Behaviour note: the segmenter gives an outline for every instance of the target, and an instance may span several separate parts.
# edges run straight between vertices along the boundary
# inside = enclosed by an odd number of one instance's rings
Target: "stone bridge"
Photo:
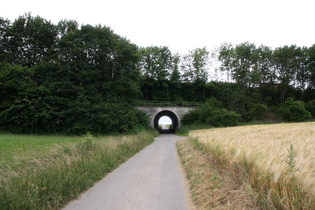
[[[172,122],[172,129],[169,129],[169,132],[173,132],[178,128],[181,126],[181,120],[184,115],[190,111],[195,109],[195,107],[175,106],[138,106],[137,109],[147,113],[150,118],[150,124],[152,128],[158,129],[159,125],[159,121],[161,117],[165,116],[170,118]]]

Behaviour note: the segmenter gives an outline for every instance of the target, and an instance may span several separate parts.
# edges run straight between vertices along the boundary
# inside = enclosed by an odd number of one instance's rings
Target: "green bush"
[[[305,108],[311,113],[314,118],[315,116],[315,99],[313,100],[308,101],[305,105]]]
[[[197,110],[193,110],[184,115],[181,121],[183,125],[186,125],[199,124],[198,122],[201,115],[199,111],[199,109],[195,109]]]
[[[263,104],[255,104],[249,109],[248,116],[250,120],[262,120],[266,117],[268,110],[268,106],[267,106]]]
[[[222,126],[234,126],[238,124],[240,117],[241,116],[233,111],[229,111],[223,108],[219,108],[221,109],[214,109],[211,114],[206,117],[206,124],[213,126],[219,127]]]
[[[207,101],[204,105],[188,113],[183,117],[182,122],[183,125],[202,124],[219,127],[220,126],[233,126],[237,125],[239,121],[241,116],[233,111],[229,111],[225,109],[220,107],[220,104],[214,99],[210,99],[212,100]]]
[[[299,122],[304,121],[309,118],[311,118],[311,113],[305,109],[305,103],[302,101],[294,101],[294,99],[292,98],[288,98],[285,103],[285,104],[282,109],[282,111],[283,119],[287,121],[294,121]]]

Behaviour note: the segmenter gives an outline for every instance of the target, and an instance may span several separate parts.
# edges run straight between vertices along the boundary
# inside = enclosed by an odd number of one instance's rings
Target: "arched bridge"
[[[181,120],[185,114],[192,110],[194,110],[198,105],[199,107],[200,103],[190,102],[183,103],[161,102],[148,102],[140,105],[136,107],[137,109],[147,113],[150,118],[150,123],[151,127],[152,127],[159,130],[159,121],[161,117],[165,116],[170,118],[172,122],[172,125],[168,132],[174,132],[177,128],[181,127]]]

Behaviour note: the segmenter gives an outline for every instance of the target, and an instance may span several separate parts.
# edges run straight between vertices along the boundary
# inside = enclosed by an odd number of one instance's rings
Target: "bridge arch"
[[[184,115],[190,111],[195,109],[194,107],[174,106],[165,107],[161,106],[139,106],[134,108],[144,112],[149,116],[150,120],[150,126],[153,128],[158,128],[158,120],[163,116],[167,116],[171,119],[173,123],[174,131],[178,128],[181,127],[181,120]]]
[[[154,128],[159,130],[159,119],[164,116],[166,116],[170,118],[172,122],[172,128],[171,128],[166,132],[174,133],[176,129],[177,129],[179,125],[179,121],[178,117],[174,112],[167,110],[163,110],[156,114],[153,120],[153,122]],[[164,132],[160,130],[161,134],[162,133]]]

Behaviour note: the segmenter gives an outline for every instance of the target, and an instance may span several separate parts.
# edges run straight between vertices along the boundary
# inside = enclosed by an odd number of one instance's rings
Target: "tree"
[[[219,61],[221,62],[221,66],[220,70],[224,72],[226,72],[227,76],[227,82],[230,82],[231,80],[231,73],[233,66],[233,65],[235,58],[235,51],[233,45],[229,43],[225,43],[221,45],[219,51]]]
[[[42,18],[29,16],[25,18],[21,16],[8,31],[16,36],[9,36],[9,46],[8,53],[17,53],[19,60],[0,64],[0,91],[2,95],[0,106],[0,129],[12,132],[25,133],[40,133],[45,132],[56,133],[79,134],[89,132],[103,134],[107,133],[131,131],[147,125],[147,118],[133,108],[140,95],[139,80],[140,74],[137,64],[139,60],[138,47],[127,40],[115,34],[108,27],[84,25],[79,30],[74,23],[65,22],[59,32],[59,37],[50,44],[52,48],[46,47],[38,37],[46,34],[42,23],[46,23]],[[40,57],[35,59],[33,53]],[[19,65],[12,66],[16,61]],[[26,65],[31,67],[20,67]],[[14,33],[18,31],[22,34]]]
[[[170,77],[169,86],[170,96],[172,101],[180,101],[182,100],[181,91],[181,76],[179,67],[180,61],[180,56],[179,54],[175,54],[174,56],[173,54],[172,71]]]
[[[192,65],[193,63],[195,78],[194,76],[195,83],[199,82],[204,84],[206,83],[208,79],[209,61],[209,53],[205,47],[203,48],[198,48],[192,51],[191,50],[191,55],[193,58],[193,60]]]
[[[246,42],[235,46],[235,57],[232,68],[232,77],[237,83],[246,88],[250,88],[252,85],[252,83],[258,83],[254,80],[251,79],[255,78],[256,80],[256,77],[252,75],[254,71],[254,67],[256,63],[256,49],[255,45],[251,43]]]
[[[8,59],[7,61],[12,64],[31,67],[41,62],[49,60],[51,55],[54,53],[53,48],[56,40],[57,32],[56,28],[51,22],[44,19],[38,16],[33,18],[29,12],[23,16],[21,16],[13,22],[13,25],[7,30],[8,38],[8,42],[9,46],[7,50]]]
[[[2,19],[4,18],[0,17],[0,62],[7,62],[9,61],[8,56],[8,54],[10,50],[9,41],[9,37],[10,39],[8,32],[11,26],[11,22],[7,19]]]
[[[271,48],[263,45],[262,45],[256,49],[257,62],[255,68],[257,72],[257,77],[258,75],[256,82],[258,82],[259,87],[260,97],[260,102],[267,102],[263,100],[266,95],[267,97],[273,95],[272,90],[273,92],[275,86],[274,86],[277,81],[277,77],[274,66],[273,59],[273,52]]]
[[[228,90],[228,105],[229,109],[235,110],[239,113],[245,114],[248,110],[252,101],[252,87],[258,86],[260,78],[260,74],[257,68],[257,57],[256,46],[251,43],[246,42],[235,46],[235,48],[229,44],[225,44],[221,46],[220,51],[219,58],[222,63],[221,69],[228,72],[228,80],[230,75],[237,84],[236,88],[231,94]]]
[[[281,102],[284,103],[285,101],[288,88],[289,85],[294,83],[294,78],[299,67],[299,63],[297,58],[299,49],[294,45],[290,45],[292,46],[287,46],[276,48],[274,51],[274,57],[275,65],[278,77],[279,82],[280,80],[281,86]]]
[[[91,100],[109,100],[114,101],[119,98],[129,102],[137,100],[140,94],[139,87],[139,71],[136,65],[139,61],[139,57],[137,53],[138,48],[125,39],[118,36],[108,27],[84,25],[80,30],[74,30],[73,32],[65,34],[58,42],[58,49],[59,55],[56,61],[62,65],[69,67],[73,73],[77,74],[77,78],[76,85],[84,85],[84,90]]]
[[[259,82],[262,83],[274,84],[276,81],[276,72],[275,72],[273,67],[273,65],[274,67],[272,55],[273,57],[273,52],[271,48],[267,46],[262,45],[256,49],[257,57],[257,69],[259,73],[260,79],[259,77]]]
[[[61,20],[60,22],[59,20],[57,27],[58,33],[58,37],[60,38],[66,35],[66,34],[74,32],[79,29],[79,23],[78,25],[77,21],[73,20]]]
[[[309,85],[311,88],[315,88],[315,44],[313,45],[308,49],[309,55],[308,69],[309,75]]]
[[[233,45],[229,43],[225,43],[221,45],[219,51],[219,60],[221,63],[220,71],[226,72],[227,78],[227,82],[230,83],[231,81],[231,74],[232,68],[234,61],[235,57],[234,55],[235,53]],[[227,88],[227,93],[228,109],[231,109],[230,90],[229,85]]]
[[[195,83],[201,83],[205,84],[206,83],[208,78],[209,62],[209,53],[205,47],[203,48],[197,48],[189,52],[189,54],[185,55],[183,58],[182,64],[183,80],[184,81]]]
[[[148,78],[149,77],[157,81],[166,81],[170,77],[172,65],[172,56],[171,51],[167,48],[169,47],[159,47],[153,46],[155,47],[149,47],[140,49],[141,61],[140,59],[139,65],[142,75],[143,75]]]
[[[205,88],[208,78],[208,74],[210,62],[209,57],[209,53],[205,47],[203,48],[197,48],[189,52],[189,54],[183,56],[181,64],[182,80],[185,84],[183,85],[187,87],[184,89],[188,89],[190,90],[188,94],[186,94],[186,99],[188,95],[194,95],[194,100],[199,101],[205,101]]]
[[[211,67],[208,78],[211,80],[209,81],[217,81],[217,82],[222,80],[223,79],[223,75],[221,71],[220,70],[220,65],[219,56],[220,48],[216,47],[211,50],[209,56],[210,54],[210,67]]]
[[[173,56],[171,52],[168,47],[159,47],[153,46],[155,47],[149,47],[140,49],[140,56],[141,58],[139,64],[138,63],[142,76],[142,90],[144,94],[144,98],[147,100],[157,100],[166,101],[171,99],[169,91],[169,83],[173,70],[174,65],[173,60]]]

